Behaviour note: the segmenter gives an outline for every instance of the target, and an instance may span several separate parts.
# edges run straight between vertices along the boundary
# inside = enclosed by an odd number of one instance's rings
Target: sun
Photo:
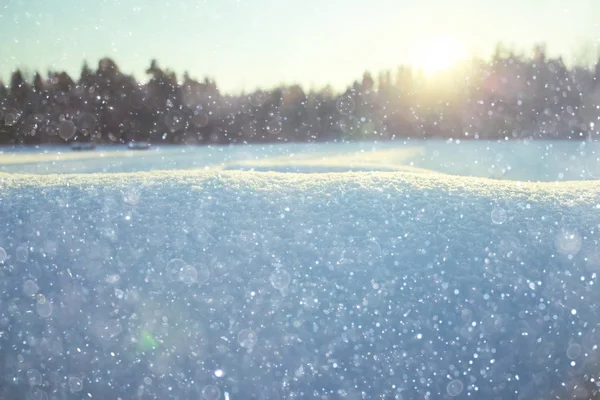
[[[415,66],[423,71],[427,75],[431,75],[449,69],[465,58],[466,54],[466,49],[459,41],[446,37],[439,37],[426,40],[420,43],[417,49],[415,58],[413,62]]]

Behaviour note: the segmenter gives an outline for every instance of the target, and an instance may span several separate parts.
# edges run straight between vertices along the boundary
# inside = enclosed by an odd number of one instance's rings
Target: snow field
[[[547,398],[570,395],[589,396],[594,392],[599,356],[597,273],[600,269],[598,239],[600,186],[594,182],[522,183],[413,172],[378,172],[306,174],[234,171],[168,171],[131,174],[32,175],[4,174],[0,176],[3,257],[0,324],[4,391],[12,395],[113,397],[178,398],[374,398]]]

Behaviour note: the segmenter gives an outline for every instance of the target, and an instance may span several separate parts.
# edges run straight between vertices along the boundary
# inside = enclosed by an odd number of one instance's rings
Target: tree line
[[[300,85],[290,85],[235,95],[221,93],[216,82],[207,78],[199,82],[185,73],[180,81],[174,72],[161,68],[154,59],[147,70],[148,81],[142,84],[120,70],[115,62],[109,58],[101,59],[94,71],[84,62],[79,78],[75,80],[66,73],[50,71],[44,79],[38,72],[28,81],[21,70],[13,71],[8,86],[0,81],[0,145],[62,144],[74,142],[123,143],[134,141],[179,144],[211,144],[318,141],[418,138],[502,139],[525,138],[570,139],[594,139],[598,134],[598,120],[600,116],[600,60],[594,68],[578,66],[568,68],[561,58],[547,58],[544,46],[537,46],[529,57],[498,47],[490,60],[474,60],[433,76],[426,76],[420,71],[402,65],[395,71],[382,71],[374,77],[369,71],[343,91],[336,93],[330,87],[306,92]]]

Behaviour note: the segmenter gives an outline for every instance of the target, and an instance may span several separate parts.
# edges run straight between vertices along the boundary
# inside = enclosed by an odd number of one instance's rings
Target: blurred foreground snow
[[[511,399],[590,398],[596,394],[600,360],[597,276],[600,271],[600,184],[594,181],[554,182],[558,173],[590,179],[595,171],[593,144],[533,144],[521,151],[512,145],[436,144],[372,151],[372,145],[358,144],[330,156],[331,146],[199,149],[171,148],[127,156],[127,152],[68,153],[56,161],[57,152],[5,154],[0,162],[4,171],[50,173],[172,169],[132,174],[0,174],[0,398],[63,399],[79,398],[200,399],[338,399],[437,399],[452,398]],[[450,175],[463,173],[468,159],[479,162],[479,176],[488,176],[490,165],[508,167],[501,177],[545,182],[531,183]],[[243,170],[317,172],[356,170],[363,172],[301,174],[252,172]],[[521,166],[528,159],[541,173]]]

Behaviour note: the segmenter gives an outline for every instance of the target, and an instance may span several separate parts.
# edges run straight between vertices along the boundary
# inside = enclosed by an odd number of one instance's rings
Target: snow
[[[107,148],[78,154],[60,148],[2,154],[0,180],[0,243],[3,266],[0,270],[0,393],[11,398],[146,398],[262,399],[347,398],[493,398],[510,399],[590,397],[595,389],[600,358],[597,277],[599,272],[600,184],[591,180],[598,145],[591,143],[431,143],[394,145],[362,143],[354,144],[193,148],[175,147],[136,152]],[[512,166],[497,180],[489,178],[491,165]]]
[[[551,182],[556,181],[591,180],[600,178],[600,142],[546,141],[521,142],[435,141],[423,141],[413,140],[399,143],[390,142],[376,143],[367,142],[316,144],[274,144],[239,146],[155,146],[145,151],[133,151],[124,146],[98,146],[96,151],[78,152],[61,146],[48,146],[35,149],[27,148],[0,148],[0,172],[44,174],[65,173],[108,173],[168,170],[243,170],[311,173],[362,171],[409,171],[423,173],[434,172],[448,174],[510,180]]]

